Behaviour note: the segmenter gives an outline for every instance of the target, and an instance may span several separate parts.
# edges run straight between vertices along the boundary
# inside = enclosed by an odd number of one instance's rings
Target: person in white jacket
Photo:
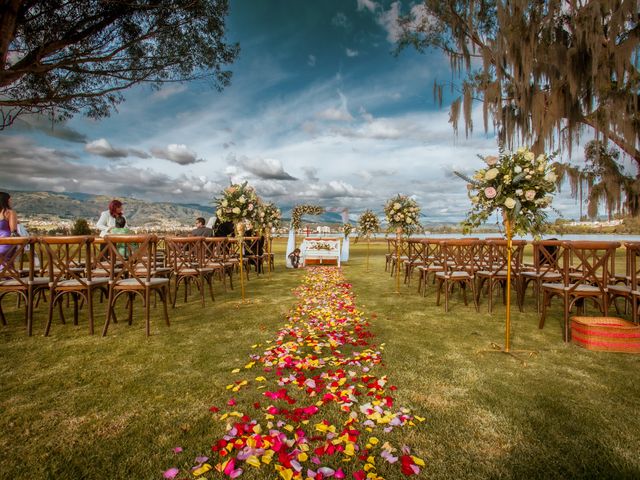
[[[118,216],[123,216],[123,205],[121,201],[117,200],[112,200],[109,204],[108,210],[102,212],[100,217],[95,227],[100,230],[100,238],[108,235],[111,229],[115,228],[115,221]]]

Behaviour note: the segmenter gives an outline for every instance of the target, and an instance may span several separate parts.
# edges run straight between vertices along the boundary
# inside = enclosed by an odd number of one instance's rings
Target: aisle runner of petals
[[[384,344],[377,347],[370,343],[373,336],[368,330],[369,324],[355,306],[350,284],[345,282],[340,270],[333,268],[314,268],[309,271],[295,292],[300,301],[292,310],[283,329],[279,331],[275,340],[253,348],[265,348],[264,353],[252,355],[250,363],[231,372],[237,374],[259,368],[261,373],[251,378],[240,379],[227,386],[231,394],[252,387],[260,391],[265,401],[253,403],[246,411],[233,410],[239,406],[233,396],[228,401],[229,412],[215,407],[210,409],[226,426],[226,434],[212,446],[213,458],[198,457],[190,473],[196,477],[215,470],[230,478],[237,478],[249,469],[261,469],[260,478],[280,477],[285,480],[298,479],[383,479],[378,472],[382,461],[391,465],[404,475],[417,475],[424,464],[423,460],[413,455],[407,446],[394,447],[383,437],[393,429],[412,426],[425,420],[406,409],[396,407],[391,393],[397,388],[389,385],[386,376],[376,377],[370,370],[380,363]],[[165,472],[165,478],[175,478],[181,471],[173,468]],[[270,383],[278,388],[266,389]]]

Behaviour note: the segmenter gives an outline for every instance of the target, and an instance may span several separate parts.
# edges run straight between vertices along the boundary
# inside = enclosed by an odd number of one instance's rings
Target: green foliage
[[[240,184],[234,184],[224,189],[219,198],[215,200],[217,207],[216,216],[223,222],[232,222],[236,224],[245,220],[254,221],[258,215],[259,205],[260,201],[253,187],[246,182]]]
[[[375,233],[379,231],[380,227],[380,223],[378,218],[373,211],[367,210],[358,218],[358,236],[368,237]]]
[[[302,216],[306,214],[309,215],[322,215],[325,211],[324,207],[308,204],[301,204],[294,207],[292,211],[291,222],[291,228],[296,231],[300,229]]]
[[[75,222],[72,228],[72,235],[90,235],[93,233],[86,219],[79,218]]]
[[[386,218],[389,226],[389,230],[401,229],[404,234],[409,235],[421,231],[422,227],[419,221],[420,213],[420,208],[415,200],[405,195],[398,194],[387,201],[384,207]]]
[[[12,2],[15,8],[5,8],[0,19],[0,56],[3,60],[0,72],[0,104],[4,126],[10,125],[17,116],[26,113],[46,113],[57,118],[66,118],[80,111],[94,118],[105,117],[123,98],[121,91],[139,83],[148,83],[157,88],[163,83],[204,78],[218,90],[230,84],[231,72],[224,69],[225,65],[232,63],[238,55],[239,47],[225,42],[225,18],[228,8],[227,0],[166,0],[131,2],[84,0],[59,1],[43,0],[38,2],[24,1]]]
[[[281,219],[281,212],[274,203],[263,203],[261,202],[258,207],[258,213],[256,217],[255,222],[260,229],[269,230],[269,232],[271,228],[279,228]]]
[[[640,151],[637,146],[640,138],[640,116],[638,106],[640,32],[638,28],[640,17],[637,0],[609,0],[580,2],[512,0],[507,2],[484,0],[473,2],[458,0],[424,0],[421,5],[413,6],[410,14],[399,20],[404,32],[400,47],[412,46],[421,51],[434,47],[449,56],[453,74],[462,79],[459,96],[451,104],[451,122],[456,133],[461,113],[467,135],[473,130],[472,103],[476,98],[482,100],[484,130],[488,131],[490,114],[502,142],[510,147],[516,142],[532,143],[536,152],[552,149],[559,140],[570,152],[572,144],[583,134],[582,127],[589,126],[602,133],[605,140],[610,139],[640,164]],[[441,103],[443,85],[434,83],[434,95]]]
[[[345,223],[342,227],[343,233],[345,238],[347,238],[353,230],[353,226],[349,223]]]

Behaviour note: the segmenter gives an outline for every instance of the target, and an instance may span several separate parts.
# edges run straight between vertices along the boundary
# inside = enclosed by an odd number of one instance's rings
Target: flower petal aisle
[[[275,340],[253,346],[263,352],[252,356],[248,364],[231,372],[237,377],[227,388],[231,394],[224,411],[214,406],[210,409],[226,426],[226,434],[212,445],[213,458],[199,457],[191,472],[195,477],[215,470],[232,479],[260,468],[251,476],[255,478],[314,479],[382,479],[380,470],[394,474],[418,475],[425,461],[411,454],[410,448],[404,445],[392,446],[385,437],[394,429],[414,426],[425,419],[412,414],[408,409],[397,407],[392,396],[397,387],[390,386],[386,376],[378,377],[372,372],[381,368],[383,345],[376,347],[367,321],[355,305],[351,288],[339,269],[320,267],[309,270],[295,293],[299,300],[289,314],[287,323],[278,333]],[[242,401],[235,398],[251,388],[257,389],[263,400],[240,408]],[[165,471],[165,478],[174,478],[180,473],[176,468]]]

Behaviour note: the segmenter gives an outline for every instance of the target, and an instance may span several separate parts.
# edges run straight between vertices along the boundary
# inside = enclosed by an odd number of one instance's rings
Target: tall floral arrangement
[[[367,210],[358,218],[358,230],[359,236],[369,237],[370,235],[379,231],[380,227],[379,219],[372,210]]]
[[[270,230],[272,228],[277,228],[280,226],[281,216],[281,212],[274,203],[261,203],[258,207],[258,211],[256,217],[255,222],[259,228],[266,230]]]
[[[501,149],[498,156],[481,157],[488,166],[480,169],[470,178],[457,172],[456,174],[468,182],[469,197],[473,206],[463,223],[464,231],[469,231],[486,222],[494,212],[501,210],[505,220],[509,220],[513,233],[517,235],[533,234],[539,236],[547,222],[547,214],[544,210],[550,207],[556,188],[556,176],[552,163],[554,155],[540,154],[536,156],[529,148],[521,148],[513,153]]]
[[[347,238],[353,230],[353,226],[351,224],[347,223],[345,223],[342,228],[343,232],[345,238]]]
[[[384,209],[387,221],[391,230],[402,229],[403,233],[408,235],[420,231],[422,228],[419,222],[420,208],[415,200],[405,195],[398,194],[397,196],[391,198],[385,205]]]
[[[297,205],[292,209],[291,225],[294,230],[299,230],[301,226],[301,219],[304,214],[313,215],[320,215],[324,213],[325,209],[320,206],[305,204]]]
[[[216,215],[221,221],[225,222],[229,221],[237,224],[245,220],[254,221],[258,212],[259,199],[254,188],[245,183],[231,185],[223,190],[221,196],[214,201],[217,207]]]

